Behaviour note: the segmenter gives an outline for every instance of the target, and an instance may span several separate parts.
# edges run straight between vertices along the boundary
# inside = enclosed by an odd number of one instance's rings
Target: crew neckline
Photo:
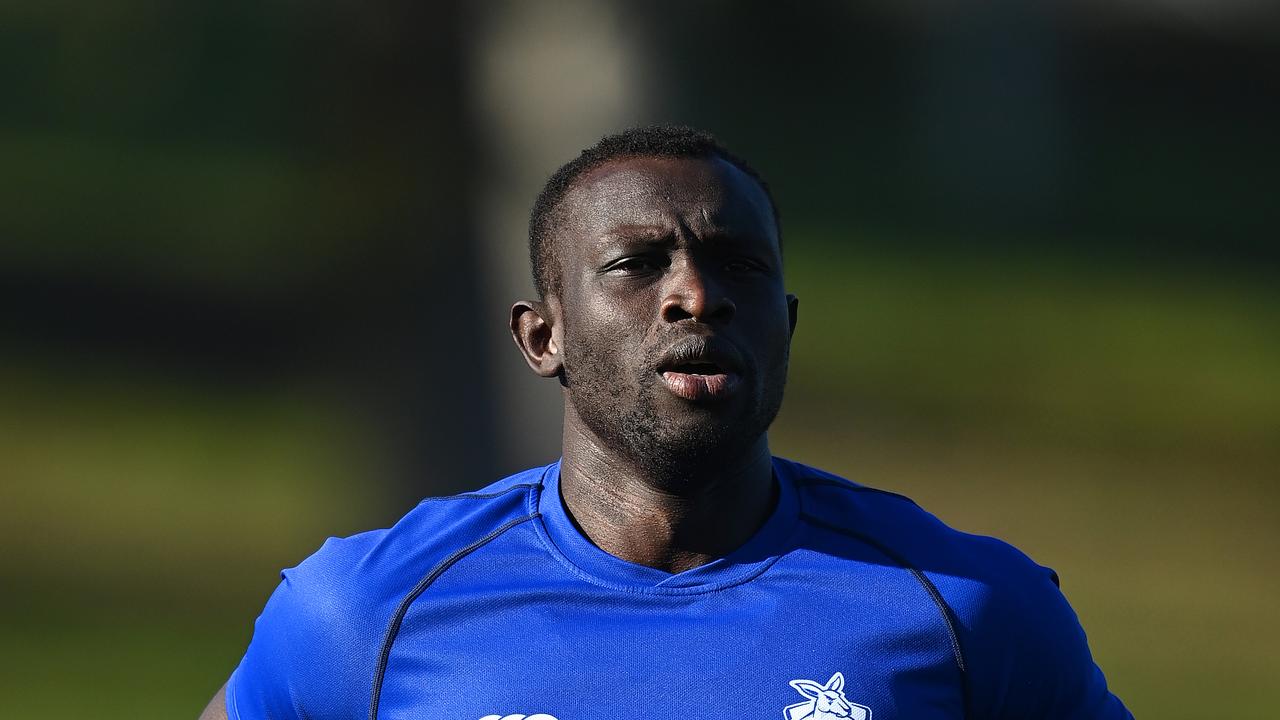
[[[771,514],[748,540],[727,555],[686,571],[674,574],[621,559],[599,548],[580,532],[570,517],[560,492],[560,459],[545,468],[531,504],[540,516],[539,530],[550,551],[576,574],[596,584],[623,590],[660,594],[687,594],[712,591],[749,581],[766,570],[788,550],[788,542],[799,520],[799,504],[794,481],[785,464],[775,457],[772,461],[773,477],[778,490],[776,504]]]

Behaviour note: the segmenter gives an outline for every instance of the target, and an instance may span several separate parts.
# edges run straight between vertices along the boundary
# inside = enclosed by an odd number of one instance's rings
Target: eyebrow
[[[753,232],[741,233],[735,233],[726,228],[718,228],[703,237],[703,242],[713,242],[724,245],[739,246],[762,245],[770,245],[771,241],[766,237]]]
[[[603,247],[613,243],[621,242],[642,243],[656,245],[670,245],[675,243],[675,233],[665,228],[658,226],[634,225],[622,225],[614,228],[603,234],[595,243],[597,247]]]
[[[669,246],[674,244],[676,240],[675,233],[661,226],[635,225],[623,225],[612,229],[601,236],[595,244],[598,249],[617,242],[630,243],[637,243],[656,246]],[[770,244],[769,238],[752,233],[742,234],[733,232],[730,228],[719,227],[712,230],[702,237],[702,241],[723,245],[738,246],[749,246],[755,244]]]

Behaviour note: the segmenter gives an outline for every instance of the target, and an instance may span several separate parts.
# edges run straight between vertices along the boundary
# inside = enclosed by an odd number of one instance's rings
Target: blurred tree
[[[336,1],[298,8],[244,2],[187,4],[181,9],[118,1],[88,10],[34,4],[6,6],[5,50],[26,69],[11,101],[0,107],[0,144],[9,160],[2,180],[8,201],[0,218],[0,300],[6,308],[0,335],[37,351],[94,353],[81,372],[101,374],[113,356],[121,363],[200,382],[264,386],[314,381],[351,404],[372,425],[387,482],[397,506],[426,494],[471,487],[495,475],[488,359],[479,347],[477,263],[470,196],[478,156],[464,73],[465,27],[459,3],[398,2],[363,8]]]

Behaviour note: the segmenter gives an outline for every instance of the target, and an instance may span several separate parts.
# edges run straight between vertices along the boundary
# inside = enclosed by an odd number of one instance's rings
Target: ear
[[[804,696],[811,699],[819,699],[821,692],[824,688],[816,682],[808,680],[791,680],[790,685]]]
[[[830,679],[824,689],[842,692],[844,685],[844,678],[841,672],[836,672]]]
[[[798,322],[798,297],[793,294],[787,294],[786,298],[788,307],[789,319],[790,335],[793,336]]]
[[[554,301],[521,300],[514,303],[511,309],[510,328],[514,340],[530,367],[541,377],[555,377],[560,375],[562,370],[562,358],[560,354],[561,331]]]

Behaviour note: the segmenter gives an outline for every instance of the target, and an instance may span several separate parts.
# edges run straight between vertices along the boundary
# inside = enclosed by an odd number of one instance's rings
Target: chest
[[[609,590],[555,577],[520,585],[440,584],[414,603],[405,614],[381,672],[378,717],[477,720],[651,720],[655,718],[781,718],[785,720],[961,718],[961,678],[938,610],[920,590],[897,576],[846,578],[846,586],[800,582],[781,571],[743,586],[696,594],[648,594]]]

